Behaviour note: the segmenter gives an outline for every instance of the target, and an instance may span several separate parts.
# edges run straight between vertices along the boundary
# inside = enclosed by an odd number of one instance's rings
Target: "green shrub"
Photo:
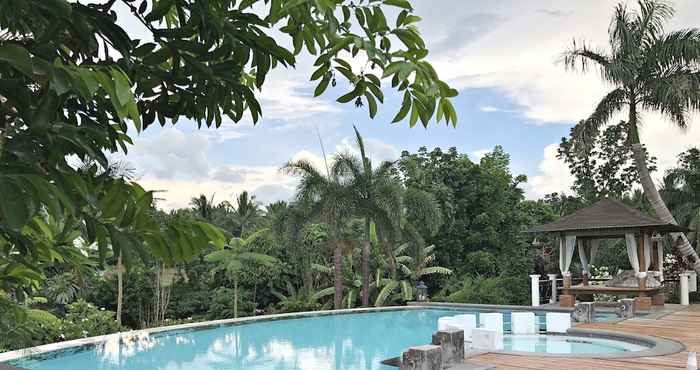
[[[26,328],[31,334],[31,342],[29,345],[34,346],[58,341],[60,338],[62,324],[62,320],[51,313],[47,311],[36,309],[29,309],[25,311],[27,315]]]
[[[504,304],[508,303],[505,299],[506,291],[501,288],[498,278],[486,278],[476,277],[478,278],[467,277],[463,282],[460,290],[446,297],[446,301],[450,302],[463,303],[490,304]]]
[[[114,312],[106,310],[103,308],[98,308],[92,304],[81,299],[68,305],[65,319],[63,320],[61,330],[62,338],[67,340],[108,334],[117,332],[123,329],[116,323]]]
[[[494,277],[498,272],[497,258],[492,253],[482,250],[474,252],[472,252],[466,255],[463,270],[467,274],[474,276]]]
[[[528,303],[530,290],[529,287],[529,281],[526,277],[512,276],[503,276],[487,278],[466,276],[462,280],[461,285],[456,291],[452,285],[452,290],[440,292],[433,300],[440,301],[459,303],[490,304],[500,304],[523,305]]]
[[[4,350],[13,350],[26,347],[31,346],[32,342],[32,333],[27,327],[27,310],[15,302],[6,294],[0,292],[0,348]]]

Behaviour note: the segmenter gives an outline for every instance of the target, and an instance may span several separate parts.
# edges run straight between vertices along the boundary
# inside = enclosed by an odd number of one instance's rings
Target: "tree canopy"
[[[263,113],[257,95],[272,69],[294,67],[300,53],[313,56],[316,68],[310,79],[317,81],[316,96],[343,78],[349,91],[338,98],[338,102],[365,105],[373,118],[384,98],[381,79],[391,80],[391,85],[404,96],[395,122],[408,117],[411,127],[419,120],[426,126],[432,117],[456,125],[456,114],[449,99],[458,93],[441,80],[426,59],[428,51],[416,28],[419,18],[407,0],[370,0],[347,3],[336,0],[243,0],[205,1],[183,0],[107,0],[87,4],[65,0],[10,0],[0,3],[0,279],[24,283],[41,278],[35,268],[39,261],[61,258],[55,242],[42,243],[48,236],[40,220],[53,217],[67,229],[84,228],[88,243],[97,243],[104,257],[107,248],[133,251],[145,257],[148,253],[172,263],[192,257],[203,244],[224,242],[223,233],[203,222],[177,222],[162,226],[152,218],[153,194],[131,180],[102,178],[98,172],[108,166],[108,153],[127,152],[132,136],[156,122],[162,125],[187,120],[202,125],[219,127],[226,119],[238,122],[247,114],[257,123]],[[97,163],[94,172],[78,172],[74,159]],[[134,24],[138,24],[146,37],[134,38]],[[360,69],[350,64],[350,60],[366,62]],[[281,46],[285,38],[291,41],[292,48]]]

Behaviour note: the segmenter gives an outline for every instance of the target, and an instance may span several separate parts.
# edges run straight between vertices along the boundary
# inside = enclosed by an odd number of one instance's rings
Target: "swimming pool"
[[[52,352],[37,356],[15,360],[10,364],[32,370],[139,370],[143,369],[164,370],[228,370],[239,369],[262,370],[280,369],[291,370],[352,369],[388,370],[393,368],[380,364],[382,360],[398,356],[409,347],[429,343],[432,334],[436,331],[438,318],[468,312],[463,310],[427,308],[415,308],[292,318],[283,320],[261,321],[221,326],[155,333],[135,341],[123,343],[117,337],[102,343]],[[509,329],[510,315],[504,312],[504,326]]]

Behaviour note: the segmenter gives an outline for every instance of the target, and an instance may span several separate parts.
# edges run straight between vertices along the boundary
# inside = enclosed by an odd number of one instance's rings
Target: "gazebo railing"
[[[663,290],[666,297],[666,303],[679,303],[679,289],[680,281],[677,277],[672,279],[665,279],[663,283]],[[551,302],[552,292],[552,280],[540,278],[539,282],[540,304],[547,304]],[[562,294],[563,286],[563,278],[558,278],[554,281],[556,284],[557,295]],[[598,279],[588,278],[589,283],[604,283],[610,279]],[[580,278],[572,278],[572,284],[576,285],[581,284],[583,280]]]

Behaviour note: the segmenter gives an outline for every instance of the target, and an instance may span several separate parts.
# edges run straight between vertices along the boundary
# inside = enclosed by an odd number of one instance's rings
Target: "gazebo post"
[[[645,255],[645,241],[644,232],[640,232],[637,244],[637,248],[638,254],[640,275],[638,279],[639,279],[639,288],[643,290],[647,288],[647,275],[646,260],[650,257]],[[646,293],[640,290],[639,295],[635,300],[636,309],[643,310],[649,310],[652,305],[652,301],[651,297],[648,297]]]

